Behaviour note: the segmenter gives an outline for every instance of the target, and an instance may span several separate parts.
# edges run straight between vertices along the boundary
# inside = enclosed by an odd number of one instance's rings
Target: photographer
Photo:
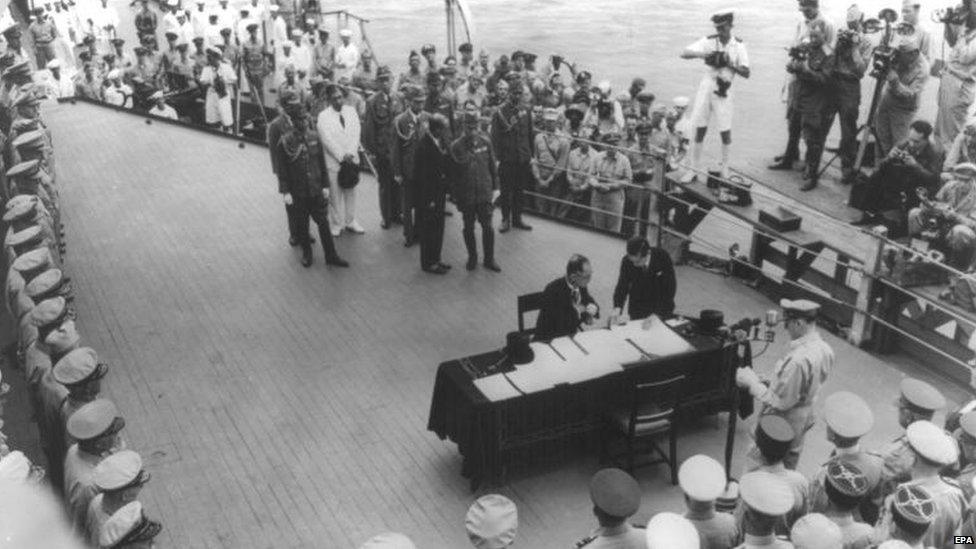
[[[945,64],[940,74],[941,79],[938,97],[938,107],[935,125],[936,142],[946,151],[964,125],[969,108],[973,102],[976,88],[976,4],[971,0],[964,0],[961,6],[947,12],[943,20],[945,41],[950,48],[945,57]]]
[[[801,186],[800,191],[810,191],[818,185],[819,169],[823,148],[823,132],[824,112],[826,107],[828,74],[832,63],[832,57],[825,52],[826,28],[822,25],[817,25],[810,28],[808,43],[803,54],[793,55],[787,66],[787,71],[796,77],[795,108],[799,115],[802,134],[806,147],[805,169],[804,178],[806,182]]]
[[[850,206],[859,209],[864,213],[860,220],[854,221],[853,225],[865,225],[884,222],[896,228],[904,228],[904,210],[916,204],[916,187],[923,187],[931,190],[937,187],[942,163],[942,157],[930,140],[932,125],[925,121],[917,120],[911,124],[907,139],[893,148],[877,169],[865,183],[863,187],[855,186],[851,193]],[[893,230],[891,237],[897,236]]]
[[[976,211],[976,165],[967,162],[959,164],[952,170],[952,177],[938,192],[933,201],[924,201],[920,207],[914,208],[908,213],[908,225],[910,235],[915,236],[933,228],[937,234],[936,238],[943,241],[949,251],[948,263],[961,270],[966,270],[972,262],[974,249],[976,245],[976,219],[973,215]]]
[[[740,39],[732,36],[733,12],[728,11],[714,13],[711,19],[717,33],[694,42],[680,54],[683,59],[703,59],[709,68],[707,74],[702,79],[697,92],[693,114],[696,133],[692,151],[692,160],[687,171],[682,177],[682,183],[689,183],[697,178],[702,152],[702,146],[707,130],[709,120],[714,112],[722,142],[722,161],[721,165],[722,177],[728,177],[728,166],[731,142],[731,126],[733,110],[732,97],[730,88],[736,75],[747,78],[751,75],[746,48]]]
[[[888,58],[882,53],[876,53],[875,62],[876,68],[890,62],[890,68],[885,71],[886,83],[885,90],[878,105],[876,128],[879,146],[883,155],[887,154],[895,144],[900,142],[907,136],[910,124],[914,119],[919,106],[919,99],[929,75],[929,67],[925,58],[921,56],[918,43],[915,38],[905,37]]]
[[[822,136],[825,139],[833,123],[835,116],[839,116],[840,131],[841,135],[839,150],[842,172],[845,179],[850,177],[857,150],[857,125],[861,96],[861,82],[871,58],[871,45],[861,32],[863,13],[853,4],[847,13],[847,28],[839,31],[833,64],[830,68],[828,77],[826,106]]]

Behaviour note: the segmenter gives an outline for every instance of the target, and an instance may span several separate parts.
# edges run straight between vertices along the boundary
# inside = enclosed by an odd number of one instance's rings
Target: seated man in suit
[[[667,252],[659,248],[652,247],[646,239],[636,235],[627,242],[626,255],[621,262],[619,278],[613,294],[614,307],[611,317],[612,321],[620,317],[624,304],[629,301],[628,311],[630,319],[642,319],[654,314],[666,318],[672,316],[675,307],[674,298],[676,291],[676,279],[673,264]]]
[[[567,263],[566,276],[557,279],[547,285],[543,292],[542,304],[537,321],[535,339],[540,340],[547,340],[576,333],[580,328],[581,323],[591,324],[599,315],[599,309],[586,287],[592,276],[592,268],[588,259],[580,254],[574,254]]]

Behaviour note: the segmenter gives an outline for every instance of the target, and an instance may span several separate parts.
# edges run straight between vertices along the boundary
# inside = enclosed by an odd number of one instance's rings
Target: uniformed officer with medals
[[[379,199],[382,229],[388,229],[393,223],[402,222],[401,213],[402,200],[400,183],[394,179],[391,157],[394,135],[393,125],[396,114],[396,103],[392,94],[392,73],[388,66],[382,65],[376,70],[376,92],[367,100],[362,123],[362,142],[365,149],[371,156],[379,187]]]
[[[744,542],[735,549],[754,549],[759,548],[784,549],[792,549],[793,545],[784,538],[777,537],[774,531],[776,526],[794,506],[794,493],[786,481],[768,472],[757,471],[744,474],[740,481],[740,496],[745,508],[746,515],[744,537]]]
[[[897,402],[899,417],[899,424],[904,428],[917,421],[924,420],[931,420],[936,410],[942,409],[945,405],[945,399],[939,391],[927,383],[913,378],[905,378],[900,385],[900,396]],[[882,496],[890,494],[897,485],[910,479],[910,473],[916,456],[910,446],[907,436],[903,434],[883,447],[879,453],[884,463],[881,492]]]
[[[813,404],[834,363],[834,352],[820,336],[815,324],[819,304],[803,299],[795,301],[784,299],[779,303],[783,310],[783,324],[791,338],[789,353],[774,366],[773,377],[768,386],[762,382],[752,368],[739,368],[736,375],[738,386],[748,390],[760,403],[759,417],[772,414],[784,417],[795,432],[796,436],[784,461],[786,468],[795,470],[802,448],[805,434],[814,424]],[[759,452],[754,443],[748,454],[747,471],[759,466]]]
[[[636,480],[623,470],[615,468],[608,468],[598,471],[590,480],[590,495],[593,506],[593,512],[600,525],[592,534],[576,543],[575,548],[598,549],[644,549],[646,545],[645,533],[636,529],[628,523],[627,519],[639,510],[641,499],[641,490]]]
[[[679,485],[684,493],[687,510],[684,516],[697,530],[702,549],[720,549],[733,546],[739,535],[734,517],[728,513],[717,513],[715,507],[715,501],[724,493],[726,486],[726,475],[724,467],[716,460],[708,456],[700,454],[689,458],[680,465],[678,476]]]
[[[401,216],[406,247],[412,246],[419,239],[417,189],[414,171],[415,166],[414,157],[420,138],[426,133],[429,114],[423,110],[427,97],[424,87],[409,85],[403,90],[407,108],[394,119],[394,139],[390,155],[391,159],[394,181],[401,186]]]
[[[727,178],[730,153],[733,110],[731,87],[735,76],[749,78],[750,72],[748,56],[744,43],[738,38],[732,36],[733,14],[732,10],[723,10],[712,15],[711,19],[717,33],[694,42],[681,53],[683,59],[703,59],[709,68],[700,83],[695,100],[692,118],[696,131],[692,148],[692,158],[687,170],[682,177],[682,182],[689,183],[697,178],[700,167],[703,143],[710,119],[713,114],[720,133],[722,144],[721,167],[722,177]]]
[[[962,523],[965,514],[969,508],[962,491],[954,481],[940,476],[940,470],[958,460],[958,452],[955,442],[949,434],[929,421],[917,421],[906,428],[906,437],[915,457],[910,480],[902,484],[901,487],[921,487],[931,496],[935,509],[930,526],[923,537],[925,546],[944,547],[951,545],[953,536]],[[891,503],[897,495],[889,495],[882,510],[882,514],[875,531],[875,541],[885,540],[893,528],[890,513]]]

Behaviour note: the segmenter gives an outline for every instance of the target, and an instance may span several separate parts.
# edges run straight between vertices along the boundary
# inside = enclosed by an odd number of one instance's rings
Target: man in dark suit
[[[418,204],[415,198],[416,190],[414,159],[417,146],[426,130],[429,114],[423,111],[427,95],[421,87],[408,86],[404,92],[408,108],[394,119],[394,136],[390,153],[394,182],[400,185],[401,197],[401,213],[406,247],[412,246],[418,238],[416,222]]]
[[[449,123],[448,119],[439,113],[430,116],[428,132],[421,138],[416,151],[414,161],[414,177],[417,188],[418,223],[420,230],[420,259],[422,270],[436,274],[445,274],[451,267],[441,262],[441,254],[444,230],[444,211],[446,204],[447,182],[447,146],[446,138]]]
[[[627,254],[621,261],[619,276],[613,297],[614,310],[611,314],[611,322],[621,315],[624,304],[629,301],[628,312],[630,319],[643,319],[653,314],[666,318],[672,316],[675,307],[674,298],[676,291],[676,280],[672,261],[666,251],[652,247],[645,238],[638,236],[630,239],[627,243]]]
[[[549,340],[578,332],[582,323],[591,324],[599,315],[599,309],[586,287],[592,276],[592,268],[588,259],[580,254],[574,254],[567,263],[566,276],[558,278],[547,285],[543,292],[542,304],[537,321],[535,339],[540,340]]]

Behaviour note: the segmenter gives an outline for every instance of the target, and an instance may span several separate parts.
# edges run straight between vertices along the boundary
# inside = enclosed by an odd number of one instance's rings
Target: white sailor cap
[[[671,101],[675,107],[685,108],[689,106],[690,102],[689,98],[685,96],[677,96]]]
[[[341,28],[338,33],[340,37],[352,37],[353,33],[351,29],[347,28]]]
[[[945,431],[929,421],[921,420],[910,424],[906,429],[906,436],[911,447],[921,457],[933,463],[944,466],[954,463],[958,458],[958,448],[953,438]]]
[[[647,524],[645,533],[646,537],[647,549],[698,549],[701,543],[698,532],[694,524],[684,517],[675,513],[663,512],[654,516]]]
[[[848,391],[839,391],[828,396],[824,402],[824,419],[831,431],[844,438],[858,438],[865,435],[872,429],[874,420],[873,413],[868,405],[860,396]]]
[[[148,474],[143,473],[143,462],[140,455],[136,452],[131,450],[121,450],[103,459],[95,468],[92,477],[94,485],[101,490],[106,491],[118,490],[137,484],[143,484],[148,481]]]
[[[818,303],[805,299],[793,300],[785,299],[781,299],[779,305],[784,310],[784,314],[788,316],[793,316],[811,318],[815,316],[820,307]]]
[[[719,462],[708,456],[701,454],[686,459],[679,468],[678,479],[680,487],[690,499],[698,501],[713,501],[724,493],[727,481],[725,471]]]
[[[416,549],[415,545],[408,537],[403,534],[392,532],[388,532],[374,536],[361,545],[359,549]]]
[[[292,30],[291,35],[294,38],[300,38],[305,34],[299,29],[297,28]]]
[[[713,12],[710,18],[714,25],[727,24],[732,24],[734,17],[734,11],[728,8],[727,9],[723,9]]]
[[[474,547],[481,549],[502,549],[511,545],[516,536],[518,524],[517,506],[507,497],[496,494],[489,494],[479,498],[470,506],[465,519],[465,525],[469,539]]]
[[[791,528],[790,539],[797,549],[843,549],[843,535],[838,525],[822,514],[818,513],[810,513],[798,519]]]
[[[276,4],[272,4],[269,8],[269,10],[271,13],[275,13],[279,12],[280,8],[281,7]]]
[[[15,450],[0,459],[0,480],[15,481],[24,481],[28,479],[31,465],[29,460],[20,450]]]

